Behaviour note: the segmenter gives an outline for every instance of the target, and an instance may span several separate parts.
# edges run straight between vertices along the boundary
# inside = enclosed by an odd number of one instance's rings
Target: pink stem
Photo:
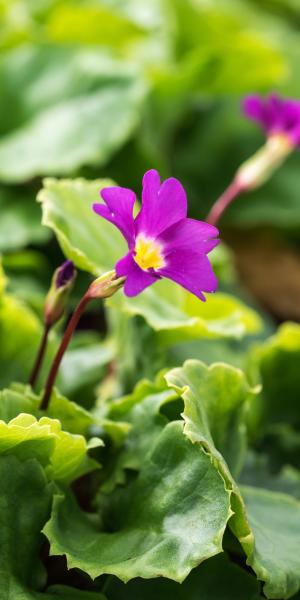
[[[232,182],[214,204],[211,209],[206,218],[206,222],[212,225],[217,225],[221,217],[226,209],[233,201],[237,197],[244,191],[243,187],[235,178]]]

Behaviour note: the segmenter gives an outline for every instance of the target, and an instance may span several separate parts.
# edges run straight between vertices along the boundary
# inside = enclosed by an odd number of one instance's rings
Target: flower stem
[[[53,387],[57,374],[61,361],[71,339],[73,333],[85,308],[87,304],[91,299],[87,292],[81,299],[74,312],[73,313],[65,331],[64,335],[51,367],[47,380],[43,397],[42,402],[40,407],[42,410],[46,410],[49,402]]]
[[[233,201],[236,198],[244,191],[244,187],[235,179],[234,179],[224,192],[213,205],[205,221],[210,224],[215,226],[219,221],[221,217],[226,209]]]
[[[115,293],[122,287],[125,281],[125,277],[117,278],[116,271],[111,271],[93,281],[75,309],[65,331],[60,345],[52,364],[46,383],[45,389],[40,408],[43,410],[47,409],[60,364],[81,316],[88,302],[94,299],[103,299],[111,297]]]
[[[33,388],[36,382],[43,362],[46,349],[47,345],[49,332],[51,328],[51,325],[45,323],[43,333],[38,351],[34,365],[29,379],[29,383]]]

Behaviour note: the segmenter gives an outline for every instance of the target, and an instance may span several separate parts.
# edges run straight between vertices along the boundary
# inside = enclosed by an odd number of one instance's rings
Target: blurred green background
[[[155,166],[163,176],[177,176],[187,189],[191,216],[203,218],[214,201],[229,183],[237,167],[263,143],[263,134],[240,114],[240,99],[247,93],[277,91],[285,95],[300,96],[299,60],[300,0],[38,0],[0,0],[0,208],[0,248],[10,287],[39,312],[51,272],[62,256],[49,230],[41,225],[41,210],[35,199],[44,176],[100,178],[108,177],[139,192],[144,171]],[[300,317],[300,192],[299,153],[295,152],[274,178],[259,190],[240,199],[228,212],[221,225],[221,236],[233,246],[242,281],[271,313],[280,319]]]

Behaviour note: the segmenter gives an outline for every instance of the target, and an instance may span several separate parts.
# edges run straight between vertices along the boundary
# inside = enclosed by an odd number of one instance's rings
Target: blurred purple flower
[[[118,187],[105,188],[99,193],[106,204],[94,204],[93,208],[95,212],[112,223],[120,230],[127,242],[129,251],[115,266],[118,277],[126,277],[124,291],[127,296],[135,296],[162,277],[171,279],[204,301],[206,296],[201,292],[214,292],[217,287],[217,280],[206,255],[218,244],[218,231],[214,226],[187,217],[187,200],[185,191],[177,179],[169,178],[161,184],[158,172],[150,169],[143,177],[142,206],[136,218],[133,217],[133,209],[136,198],[135,193],[129,189]]]
[[[266,133],[268,137],[275,136],[282,136],[288,140],[292,146],[298,146],[300,143],[300,101],[282,98],[274,94],[270,94],[266,99],[258,95],[250,95],[245,98],[242,105],[244,114],[249,118],[258,122]]]

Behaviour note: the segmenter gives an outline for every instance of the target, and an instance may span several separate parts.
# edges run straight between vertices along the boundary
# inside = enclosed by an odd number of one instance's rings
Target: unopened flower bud
[[[263,147],[249,159],[241,165],[236,174],[235,180],[240,189],[245,191],[252,190],[260,186],[269,179],[271,175],[275,172],[293,150],[293,146],[287,136],[283,134],[277,134],[269,137]]]
[[[117,277],[115,269],[104,274],[92,282],[90,286],[88,291],[88,295],[90,299],[94,299],[99,298],[103,299],[108,298],[115,294],[123,285],[125,281],[126,277]]]
[[[45,303],[44,316],[45,322],[47,326],[52,326],[62,317],[70,291],[73,286],[77,273],[73,263],[71,260],[67,260],[59,267],[55,271],[52,278],[51,286],[47,295]]]

